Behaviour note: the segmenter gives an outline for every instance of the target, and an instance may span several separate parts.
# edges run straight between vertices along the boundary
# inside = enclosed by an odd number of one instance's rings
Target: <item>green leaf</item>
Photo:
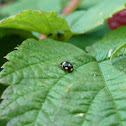
[[[5,7],[0,10],[0,14],[4,15],[9,16],[15,15],[25,10],[39,10],[47,12],[54,11],[60,12],[61,11],[60,6],[60,0],[19,0],[14,3]]]
[[[126,116],[125,112],[126,108],[126,73],[118,69],[111,64],[106,62],[100,62],[90,55],[85,53],[84,51],[68,43],[64,43],[48,39],[37,41],[33,39],[29,39],[24,41],[22,45],[17,50],[12,52],[7,55],[8,62],[3,66],[3,70],[0,74],[0,82],[10,85],[6,90],[2,96],[3,100],[4,99],[0,106],[0,120],[9,120],[7,125],[12,126],[37,126],[35,125],[44,126],[109,126],[126,126]],[[72,63],[74,67],[73,73],[67,73],[60,69],[59,64],[63,61],[68,61]]]
[[[111,56],[114,50],[116,49],[121,45],[126,42],[126,26],[122,26],[124,27],[121,27],[113,31],[108,33],[104,36],[102,40],[98,41],[91,46],[86,49],[87,51],[88,52],[98,60],[96,61],[103,61],[109,59],[110,59]]]
[[[126,0],[116,0],[112,1],[108,0],[105,0],[101,2],[97,5],[91,8],[86,11],[78,11],[72,14],[67,17],[66,16],[66,21],[67,19],[68,23],[71,27],[71,31],[76,34],[79,33],[81,34],[89,31],[105,23],[103,22],[110,17],[115,13],[125,8]]]
[[[47,36],[54,39],[59,40],[65,41],[71,37],[71,34],[70,29],[65,19],[58,17],[56,12],[46,13],[47,12],[37,11],[32,11],[28,10],[26,11],[22,11],[24,12],[20,13],[14,17],[9,18],[4,20],[0,23],[0,28],[11,28],[20,29],[28,31],[33,31],[38,32]]]
[[[1,20],[6,17],[0,14],[0,20]]]
[[[0,125],[3,126],[8,126],[6,124],[8,123],[5,121],[1,121],[0,119]]]
[[[102,2],[106,0],[101,0],[103,1],[99,0],[82,0],[82,2],[79,7],[79,9],[86,9],[86,10],[92,7],[97,5]],[[111,1],[110,0],[110,2],[111,2]]]
[[[30,32],[18,29],[8,28],[0,28],[0,38],[1,40],[4,36],[17,35],[23,38],[28,39],[26,38],[31,38],[38,39]],[[2,40],[1,43],[2,45]]]
[[[123,48],[124,50],[124,55],[125,53],[126,49],[125,51],[126,47],[126,43],[124,43],[118,47],[112,54],[110,60],[112,64],[113,59],[116,57],[117,53],[119,53]]]
[[[15,46],[20,45],[22,41],[26,40],[28,38],[33,38],[38,39],[29,32],[17,29],[9,29],[5,28],[4,30],[4,28],[0,28],[0,45],[1,43],[0,50],[0,66],[2,66],[2,64],[6,62],[5,58],[3,58],[4,56],[15,48]],[[0,69],[1,71],[1,67]]]
[[[5,58],[3,58],[6,54],[13,50],[15,46],[20,45],[22,41],[23,41],[28,38],[35,38],[30,32],[22,31],[24,30],[12,29],[2,29],[1,27],[0,32],[0,45],[1,43],[0,50],[0,66],[2,66],[2,64],[6,62]],[[1,96],[3,92],[6,88],[8,86],[2,85],[0,83],[0,102],[2,101]],[[0,121],[0,126],[4,126],[4,122],[2,121]],[[0,70],[1,72],[1,67]]]
[[[87,50],[85,49],[89,46],[90,46],[96,42],[102,39],[104,35],[108,32],[109,32],[108,26],[105,24],[101,26],[97,28],[96,28],[92,31],[88,33],[81,35],[76,35],[71,37],[68,41],[69,43],[73,44],[78,47],[84,50],[85,51]]]

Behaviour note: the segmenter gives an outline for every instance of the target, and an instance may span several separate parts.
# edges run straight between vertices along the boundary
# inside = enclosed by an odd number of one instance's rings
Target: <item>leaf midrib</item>
[[[43,103],[42,104],[41,108],[39,109],[42,110],[42,108],[45,102],[47,97],[48,97],[48,95],[53,87],[62,79],[70,73],[66,73],[65,75],[57,80],[57,82],[52,85],[47,93],[46,97]],[[90,63],[90,61],[86,63],[85,63],[77,68],[78,69],[83,66],[89,63]],[[39,110],[38,115],[37,117],[38,117],[40,112]],[[94,62],[93,60],[92,62]],[[36,119],[37,119],[38,118],[36,118]]]

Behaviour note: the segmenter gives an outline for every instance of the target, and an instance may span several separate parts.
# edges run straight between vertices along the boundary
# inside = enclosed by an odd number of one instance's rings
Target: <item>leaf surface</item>
[[[104,0],[100,1],[102,0],[82,0],[82,2],[79,7],[79,9],[86,9],[86,10],[100,3],[101,2],[105,1]]]
[[[86,10],[92,7],[93,6],[94,6],[103,1],[104,0],[100,1],[102,0],[82,0],[81,4],[78,6],[79,11],[81,9],[85,9]],[[61,2],[60,1],[61,5],[62,10],[73,0],[60,0]]]
[[[48,39],[37,41],[33,39],[29,39],[24,41],[22,45],[17,50],[12,52],[7,55],[8,62],[3,66],[3,70],[0,74],[0,82],[10,85],[6,90],[2,96],[3,100],[4,99],[0,106],[0,120],[7,120],[9,126],[38,126],[79,126],[110,126],[114,125],[125,126],[126,124],[126,116],[125,112],[126,108],[126,72],[121,71],[111,64],[107,62],[102,61],[100,62],[96,60],[97,57],[87,54],[82,50],[70,44],[56,41]],[[73,73],[67,73],[60,69],[59,64],[64,61],[68,61],[72,63],[74,67]]]
[[[5,55],[14,49],[16,47],[14,46],[20,45],[22,41],[26,40],[28,38],[33,38],[38,39],[30,33],[30,32],[22,30],[16,29],[9,29],[5,28],[4,30],[4,28],[0,28],[0,45],[1,43],[0,50],[0,66],[6,62],[6,59],[3,57],[7,56]],[[0,70],[1,72],[1,67]]]
[[[112,54],[110,60],[112,64],[113,59],[115,58],[118,53],[120,53],[121,50],[124,49],[123,51],[125,55],[126,51],[125,48],[126,50],[126,43],[124,43],[118,47]]]
[[[103,39],[100,40],[95,43],[91,46],[86,49],[87,51],[88,52],[98,60],[96,61],[100,61],[98,62],[103,61],[109,59],[111,59],[109,58],[113,55],[112,54],[118,47],[126,42],[126,31],[125,33],[126,29],[126,26],[122,26],[124,27],[121,27],[113,31],[106,34],[103,38]]]
[[[58,17],[56,12],[46,13],[47,12],[38,11],[34,11],[26,10],[13,17],[6,19],[1,22],[0,23],[0,28],[11,28],[20,29],[28,31],[33,31],[38,32],[47,36],[54,39],[58,40],[62,40],[64,41],[70,38],[71,36],[70,28],[69,27],[65,19]]]
[[[85,51],[87,51],[85,50],[96,42],[102,39],[105,34],[110,31],[107,25],[108,24],[105,24],[101,26],[97,28],[96,28],[92,31],[88,33],[81,35],[76,35],[71,37],[68,41],[70,43],[84,50]]]
[[[16,2],[12,4],[7,6],[7,5],[3,8],[0,10],[0,14],[8,16],[12,16],[17,14],[25,10],[39,10],[47,12],[54,11],[60,12],[61,11],[60,6],[60,0],[17,0]]]
[[[72,14],[67,17],[66,16],[66,21],[67,19],[68,23],[71,27],[71,29],[72,33],[76,34],[79,33],[81,34],[89,31],[95,28],[96,27],[97,27],[104,24],[104,21],[110,17],[115,13],[125,8],[126,0],[104,0],[98,4],[97,5],[92,7],[86,11],[76,11],[76,12]]]

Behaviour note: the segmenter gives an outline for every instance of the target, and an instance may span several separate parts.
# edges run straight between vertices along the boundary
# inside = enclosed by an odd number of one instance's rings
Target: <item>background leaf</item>
[[[71,36],[70,28],[65,20],[65,19],[58,17],[56,12],[46,13],[47,12],[38,11],[34,11],[26,10],[28,11],[23,11],[23,12],[14,17],[9,18],[4,20],[0,23],[0,27],[3,28],[11,28],[20,29],[28,31],[33,31],[38,32],[47,36],[54,39],[59,40],[64,40],[64,41],[70,38]]]
[[[66,21],[67,19],[68,23],[71,27],[71,28],[72,33],[76,33],[75,34],[79,33],[81,34],[89,31],[95,28],[96,27],[97,27],[104,24],[104,21],[110,17],[115,13],[125,8],[126,0],[116,0],[112,1],[108,0],[105,0],[101,2],[95,6],[94,6],[86,11],[76,11],[76,12],[72,14],[67,17],[66,16]]]
[[[15,15],[25,10],[39,10],[48,12],[52,11],[56,11],[58,12],[62,11],[60,9],[60,0],[17,0],[16,2],[3,8],[1,8],[0,13],[0,14],[5,15],[8,17],[9,16]]]
[[[101,2],[103,2],[103,0],[102,1],[100,0],[82,0],[81,4],[79,5],[77,9],[82,10],[82,9],[86,10],[100,3]],[[60,0],[61,2],[61,6],[62,10],[73,0]]]
[[[16,46],[21,44],[21,42],[28,38],[33,38],[38,39],[30,33],[30,32],[22,30],[16,29],[9,29],[5,28],[4,30],[4,28],[0,28],[0,45],[1,43],[0,50],[0,66],[2,66],[6,61],[4,57],[5,55],[6,57],[6,54],[13,50]],[[1,67],[0,69],[1,71]]]
[[[118,53],[123,49],[125,50],[123,50],[125,54],[126,44],[126,43],[124,43],[118,47],[112,54],[110,60],[112,64],[113,59],[116,57],[117,53]]]
[[[91,46],[86,49],[88,53],[89,52],[92,56],[97,57],[95,58],[99,61],[103,61],[109,59],[110,59],[111,56],[114,50],[120,46],[121,44],[125,43],[126,39],[126,31],[125,33],[126,29],[126,26],[122,26],[124,27],[121,27],[113,31],[108,33],[104,36],[102,40],[98,41]]]
[[[126,108],[126,83],[126,73],[125,73],[109,63],[107,59],[103,61],[97,61],[96,58],[86,53],[82,50],[70,44],[56,41],[48,39],[38,41],[31,39],[27,39],[17,50],[12,52],[7,55],[8,62],[3,66],[4,68],[0,75],[0,82],[10,85],[6,90],[2,96],[3,100],[4,99],[0,107],[0,119],[7,120],[9,126],[23,125],[23,126],[27,125],[54,126],[93,126],[105,126],[120,125],[125,126],[126,122],[126,115],[124,111]],[[68,61],[72,63],[74,67],[74,71],[71,73],[67,73],[60,69],[59,64],[63,61]],[[100,55],[99,53],[96,55]]]
[[[78,9],[85,9],[86,10],[100,3],[101,2],[106,1],[104,0],[100,1],[102,0],[82,0],[82,2],[79,7]],[[111,2],[111,1],[110,0],[110,2]]]
[[[78,47],[84,50],[85,52],[86,50],[86,48],[90,46],[96,42],[102,39],[105,34],[110,31],[107,25],[108,24],[105,24],[96,28],[92,31],[88,33],[81,35],[76,35],[71,37],[68,41],[69,43],[73,44]]]
[[[0,125],[2,126],[6,126],[7,122],[5,121],[1,121],[0,119]]]

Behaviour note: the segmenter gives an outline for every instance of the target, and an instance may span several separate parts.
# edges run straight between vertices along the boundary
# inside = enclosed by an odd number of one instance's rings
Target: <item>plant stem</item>
[[[69,14],[73,11],[75,10],[82,0],[72,0],[67,7],[63,10],[62,14],[64,15],[68,15]]]
[[[44,35],[40,35],[39,40],[44,39],[48,38]]]

